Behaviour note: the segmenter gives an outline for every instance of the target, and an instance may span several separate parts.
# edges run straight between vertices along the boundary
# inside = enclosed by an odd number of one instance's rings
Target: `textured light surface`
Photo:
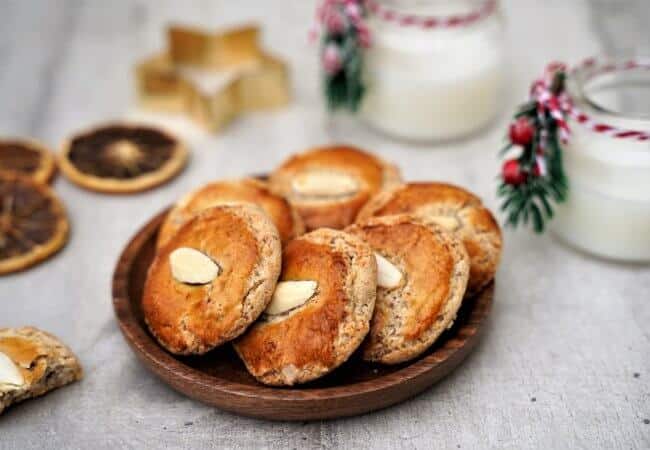
[[[220,274],[220,267],[209,257],[203,253],[195,249],[186,247],[181,247],[170,253],[169,258],[171,271],[174,278],[179,282],[191,284],[205,284],[210,282]]]
[[[296,175],[292,183],[292,187],[295,193],[307,197],[323,197],[353,195],[358,189],[358,184],[354,178],[346,174],[342,173],[323,171],[305,171]]]
[[[303,280],[299,281],[282,281],[278,283],[275,290],[271,301],[267,307],[264,313],[271,315],[279,314],[290,310],[303,304],[311,298],[316,291],[317,286],[317,282],[312,280]]]
[[[9,358],[9,356],[1,352],[0,353],[0,388],[1,390],[4,384],[4,387],[13,386],[22,386],[25,381],[19,369],[13,360]]]
[[[374,253],[377,265],[377,285],[386,288],[393,288],[399,286],[403,277],[399,269],[384,257],[378,253]]]
[[[129,197],[98,195],[78,189],[60,176],[54,184],[71,214],[72,232],[69,244],[57,257],[28,271],[0,279],[0,316],[2,327],[32,324],[57,334],[77,352],[87,372],[83,381],[6,411],[0,419],[0,448],[6,449],[227,448],[346,448],[350,449],[439,448],[443,449],[530,448],[650,448],[650,373],[650,267],[618,265],[590,258],[566,247],[549,235],[534,237],[525,232],[505,231],[505,247],[490,324],[478,349],[451,375],[413,400],[369,415],[320,423],[273,423],[234,416],[179,395],[142,367],[123,339],[113,317],[109,285],[115,262],[127,241],[143,223],[186,191],[210,180],[268,171],[295,150],[339,140],[371,149],[401,165],[407,180],[437,179],[462,184],[480,195],[495,210],[495,178],[499,168],[498,152],[512,108],[524,98],[530,81],[552,60],[577,61],[602,49],[648,41],[649,1],[513,0],[504,1],[512,66],[509,94],[496,127],[474,138],[429,149],[388,140],[361,127],[327,120],[320,102],[316,50],[307,43],[307,31],[313,17],[313,2],[275,1],[272,11],[255,1],[43,2],[0,2],[3,29],[0,41],[0,133],[33,136],[55,146],[70,133],[101,120],[120,118],[133,106],[132,64],[163,46],[163,29],[169,22],[195,24],[213,29],[253,19],[262,21],[264,43],[291,63],[295,102],[279,112],[244,116],[216,138],[191,135],[192,159],[185,173],[161,188]]]

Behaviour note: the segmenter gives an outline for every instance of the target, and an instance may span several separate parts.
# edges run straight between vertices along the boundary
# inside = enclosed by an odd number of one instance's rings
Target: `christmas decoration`
[[[504,198],[502,209],[507,215],[507,225],[516,226],[523,221],[526,225],[530,220],[536,232],[543,232],[545,221],[553,216],[552,202],[562,202],[567,198],[568,182],[562,164],[562,150],[561,143],[565,138],[566,124],[563,110],[558,106],[567,102],[564,84],[566,75],[564,65],[549,65],[544,78],[536,81],[531,90],[531,100],[519,108],[514,121],[510,126],[509,141],[504,152],[515,146],[521,147],[519,158],[507,160],[502,169],[502,182],[498,189],[498,195]]]
[[[552,63],[546,69],[544,76],[534,82],[531,88],[529,101],[519,108],[509,129],[509,141],[500,154],[505,154],[515,146],[519,151],[519,157],[507,160],[502,167],[498,195],[504,199],[501,208],[507,216],[506,224],[516,227],[520,223],[531,224],[538,234],[544,230],[546,221],[553,217],[553,204],[565,202],[568,194],[569,183],[563,167],[563,147],[570,137],[569,118],[595,133],[605,134],[614,138],[642,141],[650,140],[650,132],[623,129],[596,121],[577,109],[565,88],[568,71],[563,63]],[[607,72],[643,68],[650,69],[650,64],[628,61],[619,65],[607,64],[597,69],[596,61],[592,58],[585,61],[570,73],[574,74],[580,72],[586,78]]]
[[[317,22],[318,30],[315,30],[314,35],[320,34],[321,46],[321,62],[323,70],[323,84],[329,110],[347,109],[353,112],[357,111],[365,89],[362,79],[363,55],[362,50],[370,46],[370,33],[363,19],[365,13],[362,2],[358,0],[324,0],[317,10]]]
[[[316,27],[310,32],[312,39],[320,38],[320,55],[324,93],[330,110],[346,109],[352,112],[357,111],[366,89],[362,75],[364,51],[371,46],[371,34],[365,19],[368,12],[378,19],[403,27],[419,27],[423,29],[456,28],[471,25],[493,13],[497,7],[497,0],[487,0],[470,13],[437,17],[403,13],[375,0],[321,0],[316,13]]]
[[[164,52],[147,59],[136,66],[136,82],[140,107],[145,109],[160,112],[185,114],[208,130],[215,131],[220,129],[240,114],[252,111],[263,110],[284,106],[289,100],[289,86],[287,68],[284,62],[268,54],[258,44],[259,29],[255,26],[245,26],[213,34],[182,27],[171,27],[168,31],[168,49]]]
[[[503,164],[502,171],[504,182],[510,185],[516,186],[522,184],[526,179],[526,174],[522,172],[520,164],[518,160],[514,159],[510,159]]]
[[[533,126],[530,121],[527,117],[521,117],[511,124],[509,133],[510,139],[513,144],[518,145],[524,146],[529,144],[532,140],[534,136],[534,130]]]

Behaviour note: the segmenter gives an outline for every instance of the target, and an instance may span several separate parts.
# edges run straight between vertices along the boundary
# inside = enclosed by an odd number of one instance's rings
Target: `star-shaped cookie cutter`
[[[290,100],[288,70],[283,61],[265,52],[259,45],[259,26],[247,25],[213,34],[180,26],[171,26],[167,32],[168,49],[143,61],[136,66],[136,87],[140,107],[156,112],[185,114],[204,127],[212,131],[220,130],[234,118],[247,112],[272,109],[286,105]]]

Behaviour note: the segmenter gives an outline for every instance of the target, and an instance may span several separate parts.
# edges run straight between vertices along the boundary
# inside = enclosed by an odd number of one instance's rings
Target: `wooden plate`
[[[121,329],[127,341],[140,360],[153,372],[172,387],[190,397],[235,413],[274,420],[308,420],[333,418],[360,414],[386,407],[411,397],[427,388],[449,373],[467,356],[477,343],[492,304],[494,284],[489,285],[478,297],[464,301],[454,326],[449,330],[421,357],[411,362],[393,366],[376,365],[364,362],[356,355],[331,374],[317,381],[294,388],[271,388],[260,384],[250,376],[230,345],[226,345],[199,357],[180,357],[172,355],[163,349],[148,332],[141,309],[141,297],[146,274],[154,255],[157,232],[167,210],[156,216],[138,232],[124,250],[117,264],[113,279],[113,301],[115,313]]]

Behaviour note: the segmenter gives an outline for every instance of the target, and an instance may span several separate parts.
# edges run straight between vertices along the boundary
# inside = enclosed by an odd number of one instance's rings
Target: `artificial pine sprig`
[[[362,79],[363,57],[363,49],[369,45],[369,32],[363,20],[365,13],[361,2],[357,0],[325,0],[318,11],[319,21],[322,28],[321,41],[321,60],[323,71],[323,84],[324,92],[329,110],[347,109],[353,112],[357,111],[366,88]]]
[[[521,106],[515,115],[515,121],[510,125],[509,141],[501,153],[504,153],[516,146],[522,147],[519,157],[505,161],[501,175],[502,181],[498,188],[498,194],[503,200],[501,208],[506,215],[506,224],[515,227],[522,222],[525,226],[530,222],[537,233],[544,231],[546,221],[552,218],[554,213],[553,204],[565,202],[568,191],[568,181],[563,168],[561,139],[559,138],[560,130],[556,119],[545,101],[535,98]],[[562,94],[564,89],[564,72],[557,72],[553,75],[548,93],[556,97]]]
[[[340,69],[332,73],[325,71],[323,75],[324,77],[324,89],[329,110],[346,109],[356,113],[365,89],[361,78],[362,62],[361,50],[358,47],[355,30],[351,30],[344,35],[326,36],[324,46],[325,49],[333,45],[339,49],[341,63],[340,64]]]

